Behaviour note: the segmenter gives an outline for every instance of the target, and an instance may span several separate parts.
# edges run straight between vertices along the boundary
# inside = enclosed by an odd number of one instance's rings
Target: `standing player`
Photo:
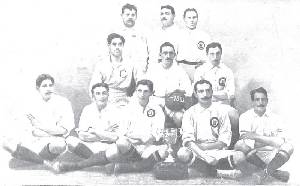
[[[200,65],[207,61],[206,58],[205,47],[209,44],[211,40],[209,35],[206,33],[202,31],[197,27],[198,19],[198,13],[196,9],[192,8],[189,8],[184,11],[183,18],[185,24],[185,28],[182,30],[182,34],[179,39],[178,46],[178,51],[177,60],[180,65],[185,69],[191,80],[193,83],[195,68]]]
[[[232,133],[232,138],[230,148],[233,148],[233,146],[239,138],[239,132],[238,128],[239,122],[239,114],[237,110],[233,108],[234,104],[233,103],[235,99],[235,89],[234,78],[232,70],[228,68],[225,64],[221,62],[222,50],[221,44],[213,42],[206,46],[206,51],[208,58],[208,62],[201,66],[197,68],[195,72],[194,77],[195,82],[200,80],[205,79],[211,82],[213,91],[212,100],[213,102],[217,102],[222,104],[228,112],[231,125]]]
[[[85,160],[77,162],[59,162],[55,163],[53,167],[56,172],[63,172],[81,169],[83,168],[100,165],[104,165],[109,163],[109,159],[110,157],[106,154],[106,150],[110,148],[112,144],[116,142],[119,137],[117,132],[119,128],[119,122],[117,117],[112,117],[112,113],[118,113],[119,111],[113,106],[107,104],[109,95],[109,88],[107,84],[103,83],[98,83],[93,85],[91,90],[93,102],[89,105],[84,108],[80,118],[79,126],[74,130],[78,133],[78,137],[69,136],[67,139],[68,146],[68,150],[85,159]]]
[[[23,132],[23,136],[15,136],[12,138],[5,141],[3,145],[5,150],[7,150],[15,158],[40,164],[44,164],[47,166],[51,166],[51,161],[67,150],[66,149],[66,145],[65,138],[74,126],[74,118],[72,108],[70,103],[67,99],[55,94],[54,91],[54,78],[47,74],[40,74],[36,80],[36,87],[38,94],[27,106],[26,115],[28,119],[26,123],[26,132]]]
[[[142,76],[146,73],[148,64],[148,51],[147,40],[141,28],[136,24],[137,16],[137,7],[134,5],[129,4],[125,4],[122,8],[121,16],[122,20],[122,25],[118,26],[112,31],[115,32],[120,33],[125,38],[126,42],[126,47],[124,47],[123,57],[124,56],[129,57],[133,63],[133,64],[136,68],[138,73],[138,79],[142,78]]]
[[[155,163],[164,159],[167,155],[167,150],[165,145],[158,145],[160,140],[161,140],[165,117],[161,107],[150,99],[153,93],[153,83],[149,80],[139,80],[137,84],[135,92],[130,102],[124,109],[125,123],[122,127],[121,133],[123,133],[124,137],[119,139],[116,143],[115,157],[119,157],[114,161],[118,162],[113,168],[114,172],[135,171],[142,171],[151,170]]]
[[[267,176],[270,175],[283,181],[287,182],[289,178],[289,173],[276,170],[288,161],[293,152],[293,147],[287,139],[284,131],[283,126],[278,116],[269,111],[267,107],[268,103],[268,98],[267,91],[262,87],[259,88],[255,89],[250,92],[251,98],[253,104],[253,108],[242,114],[240,118],[240,132],[241,136],[240,139],[235,146],[235,149],[240,151],[244,153],[247,157],[247,162],[251,163],[255,165],[262,170],[254,175],[257,179],[258,183],[262,183]]]
[[[122,53],[125,41],[124,37],[115,33],[111,33],[113,34],[108,35],[107,42],[109,50],[109,54],[106,59],[104,59],[97,64],[94,71],[90,84],[90,90],[91,86],[97,83],[107,83],[109,87],[110,91],[110,95],[109,97],[108,104],[115,104],[118,106],[125,106],[128,102],[128,97],[130,94],[130,89],[133,82],[135,81],[136,71],[131,62],[127,59],[123,57]]]

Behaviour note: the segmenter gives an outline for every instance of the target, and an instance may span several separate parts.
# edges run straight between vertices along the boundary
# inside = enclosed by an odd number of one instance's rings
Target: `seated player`
[[[116,164],[112,167],[111,171],[115,173],[120,173],[126,171],[133,171],[137,172],[150,170],[153,168],[154,164],[166,158],[167,154],[167,146],[160,143],[159,142],[162,137],[162,132],[164,125],[165,118],[161,107],[150,99],[153,93],[153,83],[149,80],[141,80],[137,82],[136,89],[130,103],[124,108],[125,118],[125,125],[122,126],[122,132],[124,137],[119,139],[116,143],[116,148],[114,153],[116,158],[115,159]]]
[[[268,102],[268,98],[267,91],[262,87],[255,89],[250,92],[251,98],[253,104],[253,108],[247,111],[241,115],[240,120],[240,132],[241,136],[239,141],[235,144],[235,149],[244,153],[247,157],[247,161],[262,170],[254,174],[257,180],[257,183],[263,183],[264,179],[269,175],[281,180],[287,182],[289,178],[289,173],[277,170],[279,168],[288,161],[293,152],[293,147],[284,134],[284,128],[278,116],[273,113],[267,108]]]
[[[182,132],[183,147],[176,153],[179,160],[187,164],[201,172],[207,176],[217,176],[217,169],[234,169],[244,157],[243,153],[230,150],[224,150],[229,146],[231,138],[231,127],[228,114],[224,108],[219,104],[212,102],[212,98],[213,92],[211,83],[206,80],[200,80],[195,83],[194,88],[195,94],[198,100],[197,104],[189,108],[184,114],[182,122],[182,126],[183,134]]]
[[[38,93],[34,99],[30,100],[30,104],[26,105],[26,109],[24,116],[25,120],[18,124],[23,130],[20,135],[16,135],[13,137],[7,137],[3,144],[4,149],[11,153],[12,157],[19,159],[45,165],[48,167],[51,166],[51,162],[66,150],[66,146],[65,137],[69,135],[70,130],[74,127],[74,118],[72,108],[70,102],[65,98],[54,93],[54,78],[47,74],[40,74],[36,80],[36,89]]]
[[[99,165],[104,165],[108,163],[107,157],[105,152],[118,138],[118,134],[119,124],[118,117],[113,117],[113,114],[119,112],[115,105],[108,105],[109,89],[108,85],[105,83],[98,83],[93,85],[91,90],[92,98],[93,102],[89,105],[84,108],[80,118],[79,126],[74,130],[78,133],[78,137],[70,136],[67,139],[68,146],[68,150],[85,159],[85,160],[77,162],[57,162],[54,167],[56,172],[63,172],[80,169],[87,167]]]

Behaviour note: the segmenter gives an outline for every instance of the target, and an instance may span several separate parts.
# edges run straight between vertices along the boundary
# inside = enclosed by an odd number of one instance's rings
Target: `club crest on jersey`
[[[123,70],[120,70],[120,76],[121,78],[125,78],[127,75],[127,71],[125,69],[121,69]]]
[[[213,117],[210,119],[210,123],[211,127],[212,127],[216,128],[219,124],[219,119],[217,117]]]
[[[155,110],[151,109],[150,108],[147,112],[147,116],[150,117],[154,117],[155,115]]]
[[[198,49],[201,50],[205,49],[205,43],[203,41],[199,41],[197,44]]]
[[[226,82],[226,78],[225,77],[221,77],[220,79],[219,77],[219,85],[221,86],[225,86]]]

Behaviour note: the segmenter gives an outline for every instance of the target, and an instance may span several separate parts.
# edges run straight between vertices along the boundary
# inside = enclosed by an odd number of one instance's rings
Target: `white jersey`
[[[183,34],[178,37],[178,51],[177,60],[180,61],[184,60],[190,62],[198,62],[201,60],[207,61],[206,48],[206,47],[211,41],[211,40],[210,36],[206,33],[198,29],[197,28],[193,30],[186,28],[180,33]]]
[[[250,132],[254,132],[260,135],[271,137],[279,137],[286,138],[282,125],[282,119],[278,116],[273,113],[271,113],[267,108],[267,110],[261,117],[257,115],[254,111],[254,109],[250,109],[244,113],[240,116],[239,127],[240,135],[242,135],[245,131]],[[254,148],[254,140],[244,140],[247,145],[253,148]]]
[[[44,101],[40,95],[38,94],[31,101],[27,108],[26,114],[30,114],[36,119],[40,122],[41,125],[48,126],[60,126],[64,128],[68,131],[68,133],[75,127],[74,122],[74,117],[72,107],[70,101],[69,101],[65,98],[61,96],[54,94],[52,96],[48,101]]]
[[[117,33],[123,36],[125,39],[124,47],[123,52],[123,56],[127,58],[130,58],[132,63],[137,70],[139,75],[140,76],[144,76],[142,75],[146,73],[148,66],[148,46],[146,37],[142,30],[138,28],[136,26],[129,28],[123,25],[119,26],[118,26],[114,29],[113,29],[111,33]]]
[[[219,91],[224,91],[227,95],[227,97],[223,99],[219,99],[215,97],[213,97],[213,101],[221,102],[222,103],[229,104],[229,99],[233,98],[235,93],[235,89],[234,76],[232,70],[228,68],[225,64],[221,63],[217,66],[213,66],[212,64],[208,62],[197,68],[194,75],[194,82],[196,82],[202,79],[208,80],[212,85],[213,90],[214,92]]]
[[[160,51],[160,47],[163,43],[167,42],[171,43],[174,47],[175,48],[175,52],[177,53],[178,43],[178,36],[182,35],[179,33],[181,32],[177,25],[173,25],[164,29],[160,28],[156,30],[155,30],[151,33],[150,34],[148,43],[149,47],[149,66],[158,62],[158,59]]]
[[[108,105],[100,111],[99,110],[95,102],[94,102],[89,105],[85,106],[80,117],[80,120],[78,128],[76,130],[77,132],[82,131],[88,131],[89,128],[93,128],[93,129],[101,131],[116,132],[119,128],[119,122],[118,117],[114,117],[114,114],[117,114],[120,110],[113,106],[108,106]]]
[[[170,93],[177,89],[183,90],[185,91],[187,96],[191,96],[192,94],[192,87],[191,82],[185,70],[176,63],[173,62],[172,66],[168,69],[163,68],[163,67],[160,63],[154,64],[150,67],[146,77],[153,82],[154,88],[154,95],[160,97],[164,97],[166,93]]]
[[[103,82],[108,84],[109,86],[109,92],[110,94],[108,104],[112,104],[121,105],[127,104],[128,102],[127,92],[130,86],[132,81],[135,77],[136,75],[136,71],[132,64],[130,63],[128,59],[123,59],[123,61],[119,63],[113,64],[110,59],[110,55],[105,58],[97,63],[90,83],[90,87],[89,90],[92,90],[91,89],[94,84]],[[90,93],[91,95],[91,91],[89,91]]]
[[[213,102],[209,108],[203,108],[199,103],[191,107],[184,113],[182,122],[182,126],[183,134],[182,133],[183,146],[185,146],[187,142],[191,141],[198,142],[214,142],[219,141],[224,142],[229,147],[231,140],[231,127],[229,118],[227,113],[220,104]]]
[[[131,134],[136,134],[148,136],[151,135],[156,138],[156,141],[160,139],[162,135],[162,129],[164,129],[164,126],[165,116],[163,112],[161,107],[150,99],[149,102],[145,108],[141,106],[138,102],[137,98],[133,97],[130,101],[130,102],[127,106],[123,108],[124,110],[122,115],[124,118],[124,123],[122,127],[122,131],[125,136]],[[134,139],[131,143],[135,143]]]

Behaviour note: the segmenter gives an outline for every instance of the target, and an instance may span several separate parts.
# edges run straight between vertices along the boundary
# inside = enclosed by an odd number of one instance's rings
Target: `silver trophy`
[[[168,146],[168,156],[165,160],[164,162],[175,162],[175,159],[172,154],[173,152],[172,145],[176,143],[177,139],[177,135],[178,129],[176,128],[166,128],[168,129],[164,129],[164,140],[165,142]]]

